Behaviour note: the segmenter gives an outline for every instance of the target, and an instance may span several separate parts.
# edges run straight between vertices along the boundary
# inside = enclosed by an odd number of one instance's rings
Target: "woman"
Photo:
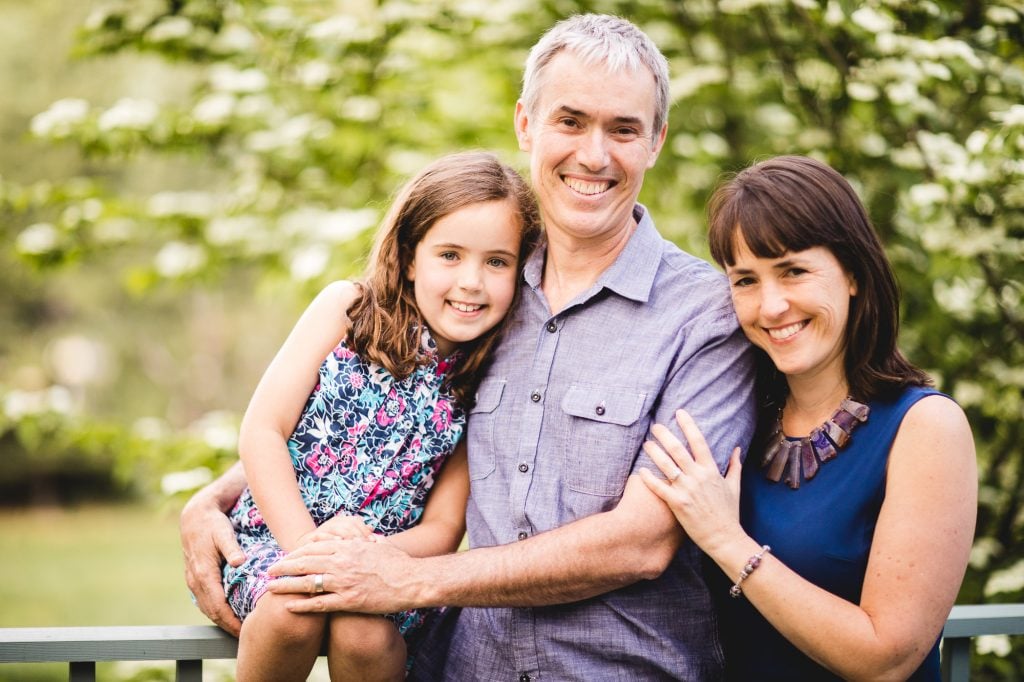
[[[696,423],[682,410],[676,415],[690,451],[663,426],[655,426],[645,448],[667,479],[642,471],[644,482],[669,505],[689,536],[723,571],[708,578],[721,602],[720,616],[730,679],[939,679],[938,639],[964,575],[974,529],[977,495],[976,465],[972,434],[961,408],[933,388],[926,374],[908,362],[897,348],[898,294],[894,276],[861,202],[845,179],[829,166],[808,158],[787,155],[746,168],[717,190],[709,205],[711,253],[728,275],[738,319],[748,338],[760,351],[761,428],[745,468],[735,448],[726,477],[721,477]]]

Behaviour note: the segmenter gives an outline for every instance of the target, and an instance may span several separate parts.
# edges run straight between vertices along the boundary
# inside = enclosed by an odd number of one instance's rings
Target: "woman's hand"
[[[649,489],[666,503],[691,539],[708,554],[714,556],[715,548],[746,536],[739,523],[739,497],[741,466],[739,446],[734,449],[725,478],[721,475],[702,434],[690,415],[681,409],[676,412],[676,419],[690,447],[690,452],[671,431],[659,424],[652,426],[652,433],[657,440],[644,442],[644,449],[668,480],[662,480],[646,469],[640,470],[640,476]]]

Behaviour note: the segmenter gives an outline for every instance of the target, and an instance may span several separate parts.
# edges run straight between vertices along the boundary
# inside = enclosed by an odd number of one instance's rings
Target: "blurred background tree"
[[[399,182],[437,155],[461,148],[488,147],[525,169],[510,126],[524,57],[540,33],[558,19],[583,10],[621,14],[643,27],[662,48],[672,65],[672,106],[667,144],[641,195],[664,234],[695,254],[705,255],[703,204],[722,174],[774,153],[805,153],[827,160],[855,183],[882,235],[904,289],[903,349],[967,410],[974,429],[982,473],[977,541],[960,602],[1024,601],[1024,306],[1024,3],[1020,0],[691,0],[489,0],[133,0],[25,3],[1,1],[4,100],[0,105],[0,227],[4,237],[0,251],[0,495],[5,502],[61,501],[89,494],[186,495],[233,461],[237,420],[260,373],[310,296],[329,280],[358,275],[375,225]],[[1008,679],[1024,668],[1006,637],[979,639],[975,679]]]

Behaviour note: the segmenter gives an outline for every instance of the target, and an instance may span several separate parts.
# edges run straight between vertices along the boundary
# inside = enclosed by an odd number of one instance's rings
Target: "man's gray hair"
[[[557,53],[563,50],[569,51],[589,66],[603,65],[613,72],[626,70],[635,71],[644,66],[654,77],[656,92],[653,136],[657,136],[668,117],[668,62],[650,38],[631,22],[616,16],[597,14],[573,15],[557,23],[543,35],[530,51],[524,71],[521,98],[528,113],[534,113],[539,95],[541,75],[544,69]]]

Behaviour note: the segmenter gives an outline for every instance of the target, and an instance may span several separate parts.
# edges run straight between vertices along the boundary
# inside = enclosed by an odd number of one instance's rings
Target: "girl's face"
[[[777,258],[759,258],[752,253],[741,236],[737,235],[735,263],[726,270],[739,323],[750,341],[765,351],[778,369],[790,380],[813,379],[844,380],[845,332],[849,315],[851,297],[857,294],[856,282],[827,247],[819,246],[796,252],[788,252]]]
[[[430,330],[442,357],[449,355],[461,344],[476,339],[499,323],[509,310],[515,293],[521,233],[521,220],[513,200],[496,200],[467,205],[436,221],[416,246],[412,263],[407,267],[406,278],[413,283],[416,304]]]

